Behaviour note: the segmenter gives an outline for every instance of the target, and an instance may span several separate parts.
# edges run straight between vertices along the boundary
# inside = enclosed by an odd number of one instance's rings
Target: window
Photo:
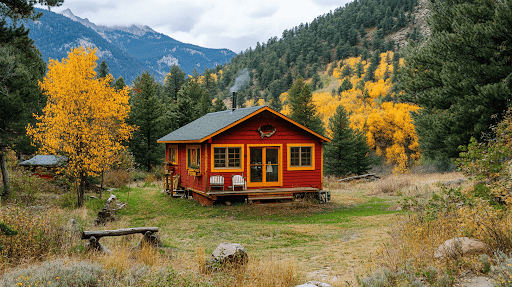
[[[218,147],[214,149],[214,168],[241,168],[241,147]]]
[[[314,144],[288,144],[288,170],[314,170]]]
[[[200,163],[201,150],[199,146],[187,146],[187,167],[190,169],[194,169],[198,170],[200,169],[201,161]]]
[[[244,144],[211,144],[211,163],[212,171],[219,172],[244,172]]]
[[[178,163],[178,147],[177,145],[173,145],[168,147],[168,162],[175,165]]]

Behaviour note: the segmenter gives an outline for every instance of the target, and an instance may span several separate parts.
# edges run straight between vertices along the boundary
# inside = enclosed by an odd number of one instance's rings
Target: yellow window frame
[[[287,170],[315,170],[315,144],[313,143],[294,143],[290,144],[287,144]],[[311,149],[311,166],[292,166],[291,163],[291,148],[293,148],[294,147],[310,147]]]
[[[186,169],[189,170],[197,170],[201,171],[201,145],[187,145],[186,148]],[[191,168],[189,165],[189,150],[195,150],[193,149],[197,150],[196,152],[199,156],[199,166],[198,164],[199,169]],[[197,160],[197,155],[196,158]]]
[[[244,144],[212,144],[211,147],[211,168],[212,172],[244,172]],[[214,148],[234,148],[232,147],[239,148],[240,148],[240,168],[222,167],[215,167],[214,162]]]
[[[168,152],[168,162],[169,162],[174,165],[177,165],[178,163],[178,145],[169,145],[167,146]],[[171,150],[174,149],[175,151],[175,158],[173,162],[171,159]]]

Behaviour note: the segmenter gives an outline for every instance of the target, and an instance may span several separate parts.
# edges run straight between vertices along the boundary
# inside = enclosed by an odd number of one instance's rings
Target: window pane
[[[241,167],[241,163],[240,148],[228,148],[228,167]]]
[[[225,156],[226,149],[224,148],[214,148],[214,167],[226,167],[226,154]]]
[[[266,182],[278,182],[279,180],[279,167],[276,163],[276,165],[272,164],[267,164],[266,167]]]
[[[311,148],[312,147],[301,147],[301,166],[310,166],[312,165]]]
[[[250,169],[250,181],[253,182],[262,182],[262,166],[258,165],[259,166],[251,166]]]
[[[251,148],[250,151],[250,164],[262,164],[262,148]]]
[[[293,166],[299,166],[300,164],[300,147],[291,147],[290,150],[290,165]]]
[[[200,166],[200,149],[187,149],[188,161],[188,167],[193,168],[199,168]]]
[[[176,163],[176,149],[174,148],[170,148],[169,151],[169,162],[174,163]]]

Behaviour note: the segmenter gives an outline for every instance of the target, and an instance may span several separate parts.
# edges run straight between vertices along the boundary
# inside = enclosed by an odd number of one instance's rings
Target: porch
[[[294,201],[296,199],[306,198],[308,197],[317,199],[322,203],[330,201],[330,197],[329,192],[310,187],[299,187],[295,188],[276,188],[254,189],[234,191],[214,191],[206,192],[188,189],[175,191],[175,196],[178,196],[193,199],[201,203],[202,205],[211,206],[218,202],[234,201],[243,202],[250,204],[279,203],[285,203]]]

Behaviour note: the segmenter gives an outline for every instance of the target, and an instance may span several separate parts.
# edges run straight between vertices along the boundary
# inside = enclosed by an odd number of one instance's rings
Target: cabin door
[[[249,173],[248,186],[280,186],[282,181],[282,176],[281,172],[282,170],[280,157],[281,155],[280,147],[250,147],[249,156]]]

